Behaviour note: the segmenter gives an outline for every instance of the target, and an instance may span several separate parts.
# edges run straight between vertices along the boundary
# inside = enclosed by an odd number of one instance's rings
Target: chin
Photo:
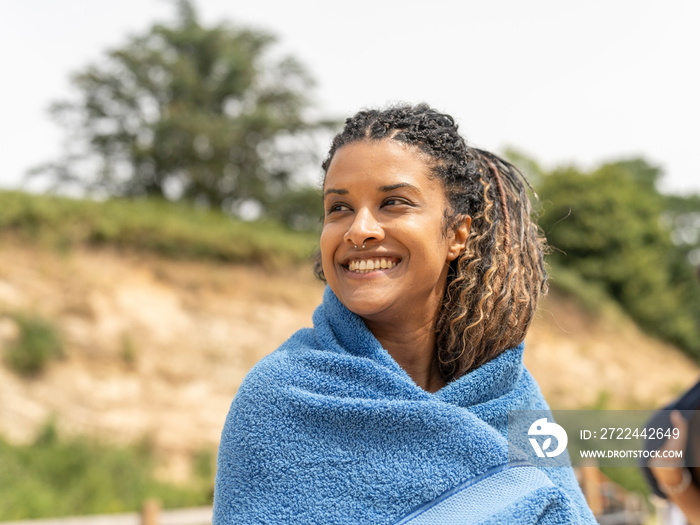
[[[373,318],[386,312],[390,307],[390,303],[387,299],[386,294],[376,293],[364,293],[360,292],[348,293],[338,293],[334,291],[339,299],[350,311],[363,318]]]

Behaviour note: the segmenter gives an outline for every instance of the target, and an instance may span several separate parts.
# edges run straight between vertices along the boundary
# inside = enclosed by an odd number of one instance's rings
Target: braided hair
[[[401,105],[382,110],[364,110],[347,119],[343,130],[334,137],[328,154],[322,165],[325,174],[335,153],[343,146],[358,141],[394,140],[417,148],[431,159],[431,172],[442,183],[449,206],[445,213],[444,234],[467,216],[471,216],[471,227],[464,252],[451,263],[446,286],[436,325],[436,358],[444,381],[456,379],[522,342],[536,309],[539,298],[547,292],[544,258],[546,241],[531,216],[530,204],[526,191],[529,184],[517,168],[494,154],[468,146],[459,133],[453,117],[438,112],[423,103],[415,106]],[[316,276],[325,281],[319,258],[315,265]]]

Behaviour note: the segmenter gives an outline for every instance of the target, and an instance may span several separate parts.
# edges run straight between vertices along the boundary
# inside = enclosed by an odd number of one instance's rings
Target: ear
[[[464,252],[471,225],[471,216],[466,215],[456,221],[448,249],[447,261],[452,261],[456,259]]]

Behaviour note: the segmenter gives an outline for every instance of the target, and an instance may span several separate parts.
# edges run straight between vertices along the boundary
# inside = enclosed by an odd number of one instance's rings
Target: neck
[[[394,321],[386,323],[378,322],[365,319],[365,322],[370,330],[383,346],[400,366],[404,369],[417,385],[428,392],[435,392],[446,385],[439,372],[435,351],[436,336],[434,329],[436,319],[433,316],[422,323],[402,323]]]

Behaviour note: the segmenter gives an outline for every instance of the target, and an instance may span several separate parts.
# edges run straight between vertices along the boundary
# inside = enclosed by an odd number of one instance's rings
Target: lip
[[[340,265],[347,266],[351,260],[372,259],[382,259],[380,258],[390,259],[396,262],[402,261],[403,257],[393,252],[382,250],[369,251],[371,249],[367,249],[363,250],[355,250],[345,254],[340,260]]]

